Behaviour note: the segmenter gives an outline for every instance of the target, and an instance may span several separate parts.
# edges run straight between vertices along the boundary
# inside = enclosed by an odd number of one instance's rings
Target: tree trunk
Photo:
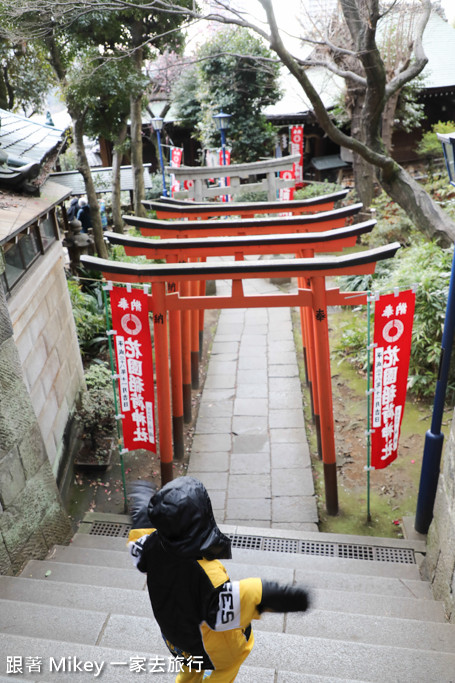
[[[134,188],[134,212],[136,216],[145,216],[146,213],[141,201],[145,198],[145,191],[143,169],[142,131],[142,96],[138,98],[131,98],[131,157],[133,170]]]
[[[77,167],[84,179],[87,198],[90,209],[90,215],[93,231],[96,253],[101,258],[108,259],[107,247],[104,241],[102,225],[97,196],[85,150],[83,139],[83,121],[84,117],[82,113],[69,112],[73,119],[74,136],[77,158]]]
[[[384,190],[404,209],[422,232],[429,238],[436,238],[442,247],[452,245],[455,240],[455,223],[440,208],[417,182],[386,153],[378,134],[382,111],[380,98],[370,97],[368,101],[368,120],[370,124],[370,138],[373,142],[373,148],[352,136],[345,135],[333,122],[318,92],[309,79],[305,70],[285,47],[280,35],[270,0],[258,0],[266,12],[271,34],[269,38],[270,45],[282,62],[296,78],[313,106],[315,116],[323,130],[334,143],[347,148],[358,154],[369,163],[377,167],[380,175],[379,181]],[[369,87],[378,90],[377,86],[384,74],[383,68],[369,51],[359,53],[359,57],[364,61],[365,70],[368,74],[367,94]],[[408,79],[400,83],[400,87],[418,75],[418,70],[409,75]],[[348,12],[350,7],[356,5],[343,0],[343,8]],[[423,68],[425,61],[420,57],[419,68]],[[261,29],[253,27],[259,34],[265,35]]]
[[[374,185],[376,178],[375,169],[370,163],[366,161],[358,154],[353,152],[353,171],[355,188],[359,199],[366,209],[370,207],[374,194]],[[356,138],[365,142],[367,133],[365,130],[363,111],[365,101],[364,92],[355,85],[347,82],[346,106],[351,118],[351,135]]]
[[[140,96],[131,96],[131,109],[130,113],[131,123],[131,158],[133,170],[134,188],[134,211],[135,215],[145,217],[146,213],[141,201],[145,198],[145,192],[143,168],[142,116],[142,92]],[[143,65],[143,48],[141,47],[143,39],[143,26],[141,20],[133,20],[130,28],[132,33],[133,41],[135,48],[133,55],[133,61],[138,77],[141,77]]]
[[[409,216],[429,239],[436,239],[442,247],[451,247],[455,241],[455,224],[432,198],[428,194],[399,164],[395,163],[393,171],[380,173],[379,180],[381,185],[385,191]]]
[[[355,189],[359,199],[366,209],[370,207],[374,196],[374,184],[376,176],[374,167],[357,154],[353,153],[353,169]]]
[[[395,118],[395,114],[399,96],[398,92],[389,98],[384,108],[382,119],[382,137],[385,147],[391,156],[393,148],[392,140]]]
[[[124,225],[122,217],[121,202],[121,179],[120,172],[123,153],[123,144],[125,141],[127,133],[127,124],[124,123],[115,143],[114,146],[112,166],[112,211],[114,231],[120,233],[124,233]]]

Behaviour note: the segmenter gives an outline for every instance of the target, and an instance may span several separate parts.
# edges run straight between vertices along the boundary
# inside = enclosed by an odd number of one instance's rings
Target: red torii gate
[[[347,220],[360,212],[363,206],[360,202],[346,207],[302,216],[277,216],[224,221],[220,220],[174,221],[163,221],[127,215],[122,216],[125,223],[138,228],[143,235],[152,235],[164,238],[185,237],[202,237],[220,235],[227,236],[301,233],[305,232],[326,230],[328,227],[332,228],[345,227]]]
[[[276,217],[221,221],[160,221],[127,215],[123,217],[126,224],[138,227],[143,235],[151,235],[163,238],[192,238],[199,237],[255,235],[303,233],[320,231],[344,227],[349,219],[358,213],[364,207],[360,202],[340,209],[318,213],[306,216]],[[183,318],[184,326],[189,326],[192,346],[191,357],[191,367],[188,372],[184,368],[184,373],[187,383],[184,378],[186,402],[190,401],[191,387],[197,390],[199,379],[199,350],[203,327],[203,311],[194,311]],[[201,290],[205,283],[196,283],[192,285],[192,295],[206,293]]]
[[[231,202],[227,203],[215,202],[203,202],[197,203],[188,201],[163,198],[159,200],[143,200],[142,204],[147,208],[155,211],[158,219],[181,219],[198,220],[229,215],[237,215],[243,218],[252,217],[259,214],[290,213],[294,215],[298,215],[320,211],[325,211],[333,209],[335,202],[342,200],[347,196],[349,189],[344,189],[335,193],[299,200],[268,202]]]
[[[354,245],[361,235],[371,231],[377,222],[370,220],[353,226],[316,233],[256,236],[222,237],[187,239],[154,240],[109,232],[105,233],[110,243],[123,246],[128,256],[145,256],[149,259],[164,259],[169,263],[193,261],[199,257],[203,260],[212,256],[235,256],[236,260],[244,259],[245,255],[257,255],[293,253],[298,257],[313,257],[315,252],[335,252]],[[194,352],[191,347],[191,333],[189,321],[185,321],[182,332],[180,312],[175,311],[170,314],[171,342],[171,358],[174,453],[176,458],[183,458],[183,423],[191,421],[192,404],[191,399],[191,376],[194,372]],[[317,432],[319,454],[322,458],[319,403],[321,398],[318,392],[315,371],[314,333],[310,312],[306,309],[300,309],[301,328],[306,372],[312,403],[312,410]],[[304,287],[304,282],[299,282],[299,287]],[[177,389],[182,384],[182,393]],[[191,292],[183,291],[187,296]]]
[[[294,306],[311,308],[314,322],[316,349],[316,372],[321,393],[324,397],[321,407],[320,423],[327,511],[331,516],[338,513],[338,501],[336,475],[336,464],[327,315],[327,307],[331,305],[354,305],[366,302],[366,292],[356,295],[343,293],[336,289],[326,289],[324,278],[339,275],[372,274],[378,261],[393,257],[400,245],[395,243],[353,255],[307,259],[298,259],[267,262],[257,261],[252,262],[161,264],[148,265],[113,262],[85,255],[80,260],[89,269],[100,271],[107,280],[125,283],[152,284],[152,292],[149,296],[149,310],[153,312],[161,471],[162,486],[172,480],[172,429],[167,312],[174,310],[191,310],[208,309]],[[281,277],[300,277],[308,282],[308,288],[298,290],[298,294],[281,294],[254,296],[244,296],[242,279]],[[182,296],[178,292],[170,293],[166,291],[166,282],[202,281],[208,279],[232,279],[232,292],[230,297]]]

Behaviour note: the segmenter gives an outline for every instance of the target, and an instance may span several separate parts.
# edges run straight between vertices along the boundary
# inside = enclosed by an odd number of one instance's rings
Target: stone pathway
[[[266,309],[226,309],[221,312],[214,340],[196,426],[188,473],[204,482],[210,494],[216,519],[219,524],[234,524],[258,527],[317,531],[318,516],[303,415],[301,391],[289,308]],[[246,280],[244,284],[245,295],[278,292],[276,286],[264,280]],[[217,295],[224,295],[229,284],[217,282]]]

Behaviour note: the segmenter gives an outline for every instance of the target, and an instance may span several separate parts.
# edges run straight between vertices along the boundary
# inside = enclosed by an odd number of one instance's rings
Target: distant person
[[[306,611],[309,605],[308,594],[303,587],[292,585],[281,585],[273,581],[250,578],[232,581],[219,559],[231,559],[231,541],[216,525],[209,496],[203,484],[193,477],[183,476],[167,484],[158,492],[151,483],[144,481],[132,483],[129,494],[132,523],[128,546],[134,562],[139,570],[147,575],[147,585],[154,615],[170,653],[182,664],[175,683],[199,683],[210,673],[208,680],[214,683],[232,683],[254,644],[251,620],[260,618],[263,612],[287,612]]]
[[[104,200],[102,198],[99,203],[99,208],[101,220],[101,222],[103,230],[107,230],[108,222],[106,210],[106,205]]]
[[[92,227],[90,211],[90,207],[85,199],[81,198],[78,203],[79,207],[76,218],[81,222],[82,228],[82,232],[88,232],[88,229]]]
[[[74,196],[71,200],[67,213],[68,222],[72,221],[73,219],[77,217],[77,213],[79,208],[78,203],[78,198]]]

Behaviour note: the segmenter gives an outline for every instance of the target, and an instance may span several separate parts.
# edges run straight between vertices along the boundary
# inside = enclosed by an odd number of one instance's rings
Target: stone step
[[[23,601],[42,605],[65,606],[71,608],[99,611],[114,612],[128,615],[149,617],[151,608],[148,592],[135,590],[126,587],[121,590],[117,587],[86,585],[78,583],[60,582],[19,577],[0,576],[0,594],[3,599],[19,602]]]
[[[343,678],[381,683],[385,681],[404,683],[428,683],[433,680],[442,683],[453,683],[455,668],[455,653],[432,652],[425,649],[425,643],[416,644],[416,649],[403,648],[375,645],[338,640],[265,632],[256,632],[256,642],[248,661],[249,666],[263,663],[266,652],[267,661],[280,671],[292,671],[298,674],[302,671],[328,676],[333,675]]]
[[[422,649],[394,648],[337,640],[262,632],[256,632],[254,648],[238,678],[239,683],[267,683],[278,680],[287,681],[287,671],[299,675],[303,672],[308,676],[312,675],[378,683],[385,681],[399,681],[403,683],[426,683],[433,680],[443,683],[452,682],[455,669],[455,655]],[[169,667],[169,658],[163,646],[158,653],[148,645],[143,649],[134,640],[131,648],[126,646],[126,640],[131,641],[133,634],[121,633],[116,628],[112,638],[106,632],[102,640],[119,643],[110,647],[102,644],[96,646],[62,641],[27,637],[7,634],[3,638],[3,651],[13,653],[17,657],[29,658],[31,652],[42,659],[45,681],[53,677],[49,669],[52,662],[62,663],[73,662],[74,657],[83,662],[103,664],[104,674],[103,678],[111,683],[124,680],[130,682],[134,674],[128,669],[131,663],[142,657],[148,669],[152,663]],[[94,665],[89,664],[90,670],[77,673],[78,681],[94,680]],[[154,674],[153,680],[170,682],[176,674],[168,673]],[[74,680],[75,672],[71,671],[59,671],[59,680]],[[37,680],[37,673],[23,674],[25,680]],[[264,653],[267,653],[268,668],[263,668]],[[278,670],[281,677],[274,676]]]
[[[257,647],[258,657],[254,664],[259,664],[267,651],[267,663],[277,669],[289,669],[297,671],[307,671],[306,665],[299,667],[301,655],[306,649],[308,643],[314,651],[315,647],[315,641],[320,641],[322,647],[326,647],[328,641],[332,643],[333,650],[336,651],[339,642],[344,647],[349,639],[348,634],[343,638],[341,632],[336,639],[328,639],[323,632],[315,631],[311,637],[298,634],[278,633],[268,629],[260,629],[256,628],[258,622],[254,621],[253,625]],[[120,615],[112,615],[106,624],[100,641],[100,645],[113,648],[124,647],[130,649],[136,645],[141,651],[150,647],[153,651],[159,651],[159,641],[160,637],[157,626],[153,627],[150,619],[143,619],[125,618]],[[439,654],[442,658],[449,654],[448,662],[455,661],[455,654],[453,648],[442,653],[440,650],[430,651],[425,640],[414,642],[414,648],[405,648],[391,642],[386,643],[387,648],[374,642],[356,641],[351,641],[351,646],[354,650],[358,646],[369,645],[373,656],[377,649],[380,655],[384,655],[384,650],[398,649],[407,653],[418,649],[423,642],[425,650],[433,662],[435,653]],[[284,650],[288,657],[293,650],[295,665],[289,665],[281,655]],[[267,644],[276,637],[280,637],[280,646],[271,648]],[[408,626],[406,620],[402,620],[401,628]],[[388,619],[384,619],[382,625],[387,628]],[[304,621],[307,615],[300,615],[300,619]],[[395,680],[392,678],[385,678],[382,680]],[[326,673],[338,673],[333,670]],[[317,669],[313,669],[314,673],[318,673]],[[432,642],[437,642],[435,637]]]
[[[48,582],[81,583],[96,586],[105,586],[121,588],[126,588],[142,591],[146,584],[146,576],[135,569],[131,562],[128,569],[114,568],[108,569],[104,566],[73,564],[51,560],[30,560],[19,575],[26,578],[43,579]]]
[[[364,592],[401,597],[417,597],[425,599],[433,599],[428,583],[418,580],[371,576],[370,577],[330,572],[299,570],[295,573],[293,568],[261,566],[259,571],[257,565],[239,564],[233,560],[229,560],[225,562],[230,577],[236,579],[260,574],[261,578],[286,582],[291,582],[295,580],[311,588],[329,588],[333,590],[341,590],[357,592]],[[69,563],[71,572],[78,564],[90,566],[109,568],[108,575],[112,568],[134,570],[130,556],[127,552],[123,554],[115,551],[92,548],[81,548],[73,546],[56,546],[51,552],[50,559],[54,562]],[[22,572],[31,575],[30,562]],[[40,568],[34,563],[35,571]],[[46,571],[51,571],[50,565]]]
[[[291,563],[294,568],[307,569],[314,571],[339,572],[344,573],[413,579],[420,580],[419,565],[405,563],[341,558],[328,556],[268,551],[263,551],[233,548],[233,559],[237,562],[244,562],[248,564],[265,565],[280,567],[289,567]],[[127,539],[123,538],[91,535],[84,533],[79,533],[74,536],[70,547],[90,548],[115,551],[125,553]]]
[[[244,564],[239,564],[233,560],[223,561],[230,577],[235,580],[249,576],[259,576],[265,579],[294,582],[310,588],[314,588],[374,594],[380,594],[385,596],[414,597],[421,599],[434,600],[428,583],[420,580],[410,579],[401,579],[377,576],[368,576],[344,573],[319,571],[285,569],[284,567],[273,567]],[[289,578],[286,578],[285,572],[288,573]],[[283,578],[278,578],[279,574]]]
[[[28,577],[24,574],[17,578],[0,576],[0,595],[5,599],[55,605],[66,605],[70,607],[89,609],[149,617],[151,609],[147,591],[130,589],[128,582],[125,588],[113,587],[105,585],[90,585],[90,576],[94,568],[81,566],[72,568],[71,578],[76,579],[76,570],[83,572],[85,583],[53,580],[53,573],[44,580]],[[445,618],[442,604],[438,602],[413,598],[399,598],[391,596],[371,595],[341,591],[312,589],[312,605],[314,609],[355,614],[373,615],[434,622],[444,622]]]
[[[69,647],[68,642],[41,638],[32,638],[5,634],[2,638],[2,649],[7,657],[9,653],[23,660],[24,669],[20,679],[10,676],[7,681],[33,681],[43,683],[51,683],[57,680],[68,683],[92,683],[98,679],[109,683],[130,683],[141,675],[138,671],[130,668],[136,662],[148,672],[153,683],[174,683],[176,674],[169,671],[170,661],[174,659],[169,656],[163,642],[160,653],[154,653],[149,649],[141,652],[138,647],[128,650],[122,647],[114,649],[84,644],[74,643]],[[273,668],[253,667],[243,665],[235,683],[276,683],[276,676]],[[96,662],[98,666],[103,666],[101,674],[94,676],[97,672],[93,666],[91,670],[74,670],[73,662],[74,658],[79,662],[85,663]],[[31,653],[41,660],[41,673],[32,672],[25,668]],[[62,671],[62,662],[66,664],[71,663],[73,669]],[[315,680],[310,677],[299,679],[304,682]],[[162,666],[164,667],[164,672],[155,671]],[[55,670],[55,666],[60,666],[59,671]],[[328,679],[321,678],[321,683]]]
[[[455,654],[455,624],[427,622],[401,618],[395,618],[373,615],[335,613],[327,610],[313,609],[304,614],[291,613],[286,616],[285,633],[309,636],[319,635],[325,638],[337,640],[346,640],[400,648],[417,648],[423,645],[426,650],[438,651]]]
[[[317,543],[328,543],[367,546],[382,548],[410,549],[419,554],[426,552],[425,540],[416,539],[400,539],[388,537],[379,537],[329,533],[314,531],[302,531],[291,529],[273,529],[230,524],[218,524],[223,533],[250,537],[256,536],[282,540],[286,539],[307,541]],[[94,522],[99,522],[110,524],[131,525],[130,516],[123,514],[118,514],[90,512],[84,516],[79,528],[79,535],[89,535]]]
[[[0,599],[0,632],[31,637],[42,637],[44,623],[46,638],[74,643],[100,644],[109,647],[120,647],[159,650],[163,643],[160,632],[149,605],[148,616],[128,615],[104,609],[97,605],[77,608],[64,604],[56,606],[27,601],[22,602]],[[421,643],[426,644],[424,649],[455,654],[455,625],[439,623],[430,623],[394,618],[339,614],[312,609],[305,614],[288,614],[285,620],[284,615],[267,613],[253,623],[255,632],[263,631],[338,640],[366,643],[391,647],[416,648]]]

